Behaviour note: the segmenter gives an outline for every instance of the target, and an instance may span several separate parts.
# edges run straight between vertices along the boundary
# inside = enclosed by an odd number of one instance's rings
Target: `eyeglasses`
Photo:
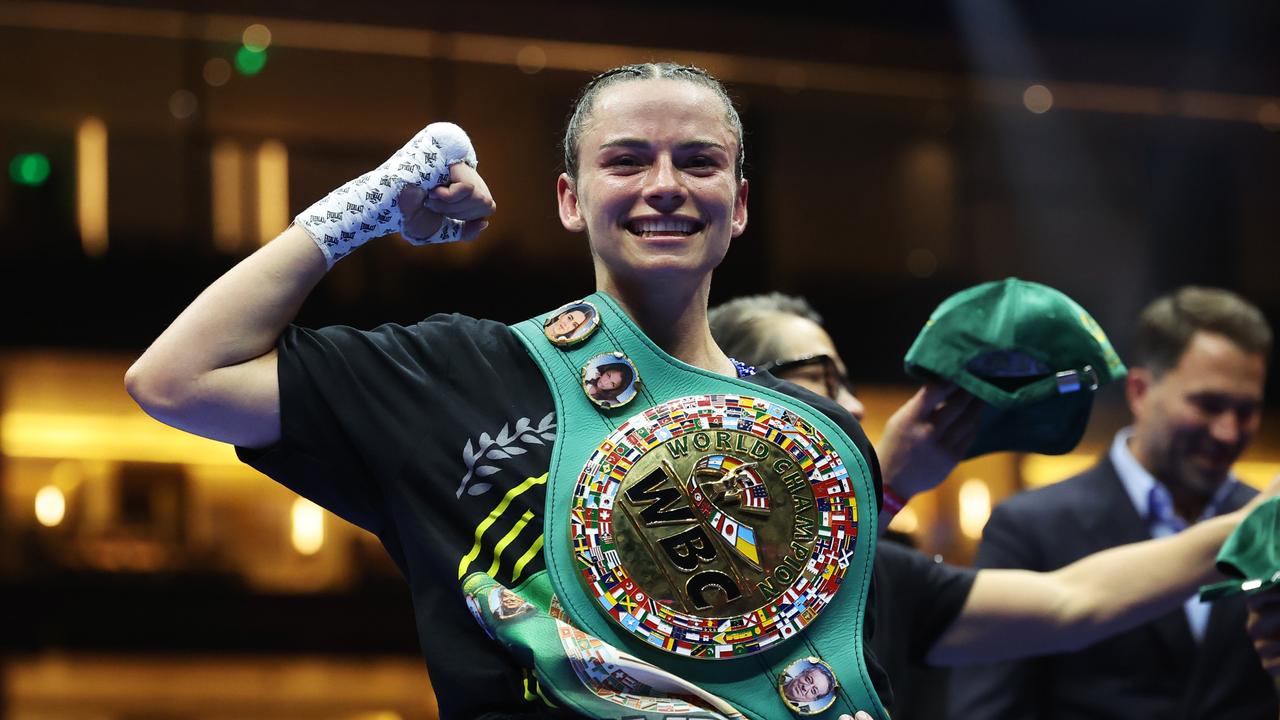
[[[777,360],[760,365],[758,369],[768,371],[781,379],[800,378],[817,381],[812,370],[808,373],[800,372],[808,368],[821,372],[821,380],[827,391],[827,398],[834,400],[839,397],[840,391],[843,390],[856,397],[855,387],[845,372],[840,369],[834,358],[826,354],[817,354],[789,360]]]

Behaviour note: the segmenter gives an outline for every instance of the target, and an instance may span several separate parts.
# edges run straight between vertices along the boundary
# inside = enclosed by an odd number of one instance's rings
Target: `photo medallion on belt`
[[[642,385],[638,370],[633,362],[620,352],[598,354],[589,360],[581,369],[581,384],[583,392],[592,403],[601,408],[610,409],[620,407],[630,402],[637,396]]]
[[[817,657],[810,656],[791,661],[778,676],[778,691],[788,709],[797,715],[808,716],[820,714],[830,707],[835,701],[840,688],[838,680],[831,666]]]
[[[554,346],[568,348],[581,343],[590,337],[600,325],[600,315],[597,308],[591,303],[580,300],[566,304],[549,314],[543,321],[543,334]]]
[[[574,488],[569,527],[575,560],[586,589],[609,617],[639,639],[673,654],[710,659],[737,657],[764,650],[804,629],[831,602],[847,571],[857,537],[857,505],[853,483],[840,456],[819,430],[793,411],[773,401],[741,395],[715,394],[674,399],[636,414],[607,436],[586,462]]]

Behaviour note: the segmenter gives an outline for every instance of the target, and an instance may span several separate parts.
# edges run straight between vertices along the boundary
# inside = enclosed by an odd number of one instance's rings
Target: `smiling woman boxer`
[[[535,363],[510,328],[487,321],[441,314],[409,327],[304,329],[290,324],[303,300],[334,263],[369,240],[398,230],[414,243],[476,238],[495,208],[466,137],[456,125],[429,126],[380,167],[346,184],[301,213],[290,228],[206,289],[134,364],[125,380],[130,392],[152,416],[190,432],[236,444],[245,461],[380,537],[410,582],[428,666],[444,718],[552,712],[532,678],[469,620],[458,590],[460,578],[478,568],[513,588],[544,569],[543,547],[568,529],[542,527],[550,448],[568,433]],[[741,123],[721,84],[701,70],[664,63],[613,69],[592,80],[577,103],[565,137],[566,172],[556,181],[560,216],[567,230],[586,233],[599,289],[613,314],[592,338],[615,337],[621,324],[633,325],[662,357],[705,371],[703,378],[737,378],[741,370],[712,342],[705,317],[710,276],[748,220]],[[832,404],[805,393],[826,415],[815,420],[831,437],[844,436],[845,460],[860,479],[861,505],[874,504],[878,490],[871,450],[855,421]],[[769,574],[743,575],[751,548],[737,545],[739,557],[703,571],[704,582],[686,595],[722,605],[734,591],[760,592],[718,577],[782,582]],[[878,667],[859,658],[841,669],[872,680],[841,679],[862,687],[876,715]],[[754,560],[775,562],[785,580],[793,572],[762,543]],[[657,368],[638,367],[646,387],[663,385]],[[719,544],[727,511],[684,526],[698,532],[720,516]],[[787,398],[761,388],[760,397]],[[766,374],[758,382],[782,386]]]

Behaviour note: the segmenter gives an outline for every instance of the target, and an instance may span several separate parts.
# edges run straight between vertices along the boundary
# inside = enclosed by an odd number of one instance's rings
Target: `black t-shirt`
[[[875,632],[868,640],[873,653],[892,682],[892,699],[882,696],[887,706],[893,703],[899,711],[922,704],[912,696],[916,689],[910,682],[914,669],[924,664],[927,653],[959,614],[972,587],[976,573],[974,569],[946,564],[890,540],[881,539],[877,546],[873,575],[876,601],[870,611],[874,618]]]
[[[535,681],[488,638],[466,609],[458,584],[463,576],[480,569],[509,587],[544,569],[542,542],[546,473],[557,428],[553,399],[537,367],[507,325],[458,315],[436,315],[413,326],[385,325],[368,332],[339,326],[313,330],[290,326],[278,342],[282,439],[262,450],[238,449],[242,460],[337,515],[377,535],[410,584],[420,640],[442,719],[557,716],[537,695]],[[873,450],[855,420],[829,401],[762,372],[749,380],[798,397],[827,414],[843,427],[869,461],[879,497],[880,477]],[[889,697],[885,674],[868,650],[869,673],[881,697]]]

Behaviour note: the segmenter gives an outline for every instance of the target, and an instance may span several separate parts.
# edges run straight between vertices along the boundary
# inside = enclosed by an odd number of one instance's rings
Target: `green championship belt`
[[[541,369],[554,397],[560,430],[551,455],[544,525],[546,571],[515,590],[534,596],[539,616],[548,611],[564,626],[530,624],[526,638],[491,631],[520,657],[555,696],[580,713],[602,718],[653,717],[599,689],[550,672],[546,654],[558,635],[566,651],[588,646],[568,637],[576,631],[636,667],[653,667],[725,702],[744,717],[765,720],[801,715],[832,719],[862,710],[881,720],[888,718],[867,673],[863,650],[863,622],[877,534],[877,506],[872,475],[859,450],[834,421],[796,399],[771,389],[690,366],[666,354],[645,336],[607,294],[600,293],[512,327]],[[503,618],[502,594],[472,576],[468,600],[482,625]],[[695,693],[675,688],[671,694],[710,710],[720,706],[690,699]],[[481,591],[493,593],[495,610],[482,612]],[[733,717],[721,711],[704,717]]]

